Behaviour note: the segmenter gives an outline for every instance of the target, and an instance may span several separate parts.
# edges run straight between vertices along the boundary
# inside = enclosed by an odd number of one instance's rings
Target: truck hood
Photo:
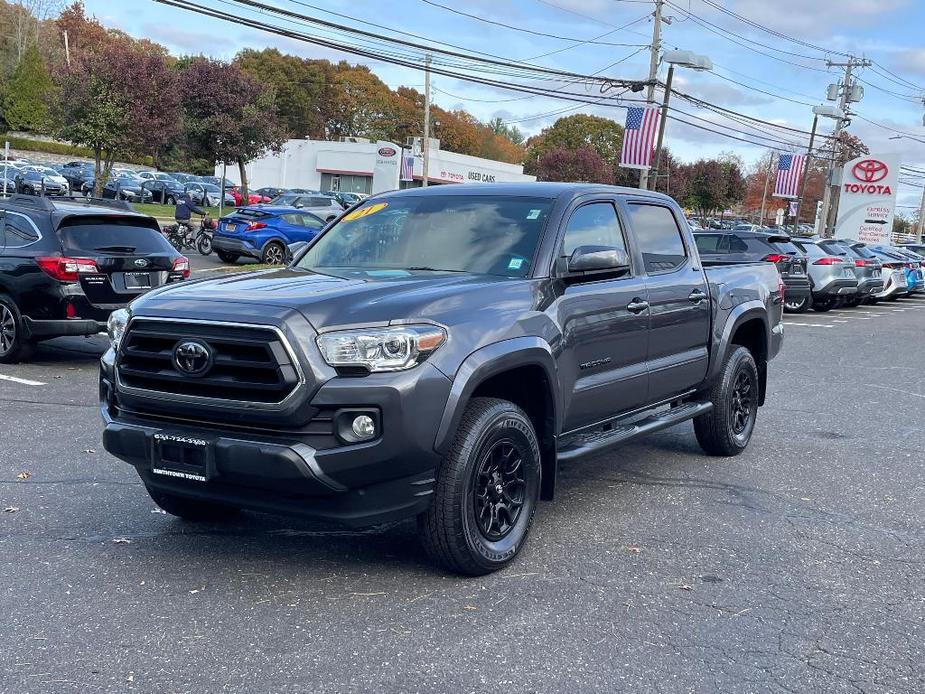
[[[426,272],[398,272],[370,278],[366,276],[341,277],[281,268],[214,279],[182,283],[154,291],[133,303],[133,309],[142,310],[147,306],[159,313],[176,308],[178,318],[195,309],[198,303],[208,304],[211,312],[220,301],[239,306],[272,306],[297,310],[319,331],[341,326],[376,325],[398,320],[426,319],[449,325],[471,322],[483,311],[492,311],[495,319],[505,323],[505,314],[510,312],[512,318],[530,309],[535,300],[532,281],[493,276]]]

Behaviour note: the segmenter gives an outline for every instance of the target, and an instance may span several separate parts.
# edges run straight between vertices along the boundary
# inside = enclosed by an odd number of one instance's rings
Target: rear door
[[[81,274],[80,279],[81,286],[89,301],[95,306],[120,305],[153,288],[181,279],[183,275],[173,271],[174,259],[179,257],[160,232],[144,224],[144,220],[128,217],[75,216],[61,220],[57,232],[64,256],[92,259],[100,272]]]
[[[707,372],[711,306],[705,274],[690,243],[691,235],[683,235],[681,223],[671,206],[648,200],[630,201],[624,202],[633,231],[632,235],[646,274],[650,315],[647,361],[649,376],[649,403],[657,402],[691,389],[701,383]]]
[[[562,292],[552,308],[564,339],[558,361],[565,401],[564,430],[571,430],[594,423],[615,414],[643,406],[648,398],[648,378],[646,370],[647,336],[649,318],[647,309],[634,308],[646,301],[646,282],[644,274],[635,262],[629,274],[624,276],[602,275],[562,283]],[[630,251],[613,199],[596,198],[577,202],[567,216],[557,255],[555,275],[562,276],[566,273],[568,258],[577,247],[585,245],[610,246]]]

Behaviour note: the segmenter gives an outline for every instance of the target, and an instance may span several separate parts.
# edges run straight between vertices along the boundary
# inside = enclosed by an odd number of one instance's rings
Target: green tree
[[[513,144],[522,147],[525,143],[525,139],[522,133],[516,126],[507,124],[504,121],[501,117],[496,117],[488,121],[487,126],[490,131],[495,135],[505,138]]]
[[[48,125],[48,108],[47,103],[53,84],[37,46],[32,45],[27,48],[4,90],[5,94],[3,101],[3,118],[11,129],[44,132]]]
[[[311,60],[292,55],[287,55],[274,48],[261,50],[245,49],[238,54],[234,61],[245,73],[274,88],[276,96],[275,103],[280,122],[295,137],[306,137],[318,139],[324,137],[325,126],[322,115],[325,88],[330,65],[329,61]]]

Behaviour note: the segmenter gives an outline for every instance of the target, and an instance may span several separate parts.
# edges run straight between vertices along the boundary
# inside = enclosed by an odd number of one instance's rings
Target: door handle
[[[707,296],[704,292],[698,289],[694,289],[690,294],[688,298],[692,303],[698,304],[705,300]]]
[[[637,297],[632,300],[627,306],[628,311],[634,314],[638,314],[643,312],[648,309],[650,305],[648,301],[645,301]]]

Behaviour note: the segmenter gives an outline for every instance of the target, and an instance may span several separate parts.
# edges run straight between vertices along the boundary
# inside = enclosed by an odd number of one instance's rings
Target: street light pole
[[[663,101],[661,109],[656,147],[653,160],[654,166],[651,181],[647,181],[649,190],[654,190],[657,185],[657,181],[659,173],[661,154],[663,143],[668,107],[672,86],[674,70],[674,63],[670,63],[667,75],[666,83]]]
[[[648,77],[649,84],[646,99],[648,108],[654,103],[655,91],[655,81],[657,77],[659,58],[659,54],[661,50],[661,35],[662,13],[664,0],[655,0],[655,5],[652,42],[650,48],[650,63]],[[648,189],[649,168],[641,168],[640,172],[639,189]]]
[[[423,139],[423,156],[422,187],[428,187],[429,169],[429,151],[430,129],[430,89],[431,75],[430,71],[431,59],[430,53],[425,56],[425,91]]]
[[[919,212],[919,219],[917,233],[917,241],[920,245],[923,241],[923,231],[925,231],[925,188],[923,188],[922,198],[921,200]]]

